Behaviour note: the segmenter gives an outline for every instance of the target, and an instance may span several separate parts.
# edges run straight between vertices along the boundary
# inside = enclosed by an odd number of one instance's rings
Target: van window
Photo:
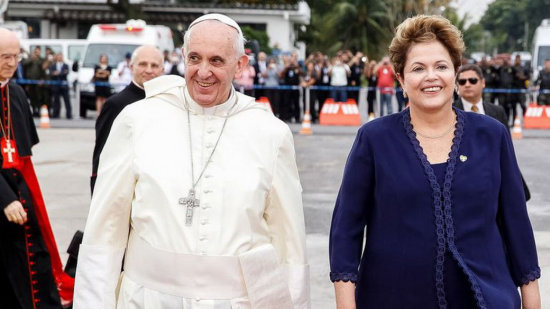
[[[88,67],[92,68],[99,63],[99,58],[101,54],[106,54],[108,57],[108,62],[111,67],[116,68],[117,65],[124,60],[126,53],[132,53],[139,45],[129,44],[89,44],[86,53],[83,63],[83,67]]]
[[[537,64],[539,66],[543,66],[544,62],[546,59],[550,59],[550,46],[539,46]]]
[[[78,61],[82,59],[82,55],[85,49],[85,45],[72,45],[68,46],[68,53],[67,58],[72,61]]]
[[[61,45],[47,44],[32,44],[34,45],[30,45],[30,53],[34,52],[34,50],[36,47],[40,47],[41,49],[41,57],[44,58],[46,57],[46,50],[48,49],[52,50],[53,54],[58,54],[56,53],[62,52],[62,47]]]

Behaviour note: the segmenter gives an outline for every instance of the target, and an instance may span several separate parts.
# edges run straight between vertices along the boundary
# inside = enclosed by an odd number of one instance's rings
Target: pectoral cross
[[[7,154],[8,160],[9,163],[13,163],[13,155],[11,154],[15,153],[16,149],[11,146],[11,140],[7,139],[6,140],[6,147],[2,149],[3,152]]]
[[[179,204],[184,205],[187,207],[186,212],[186,225],[189,226],[192,224],[194,207],[198,207],[200,204],[200,200],[195,198],[195,193],[194,189],[190,189],[187,197],[181,198],[179,200]]]

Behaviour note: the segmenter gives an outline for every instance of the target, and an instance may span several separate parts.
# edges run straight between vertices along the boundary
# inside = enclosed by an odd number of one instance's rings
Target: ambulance
[[[109,65],[113,69],[110,76],[110,82],[114,90],[123,88],[118,78],[117,65],[121,62],[125,60],[125,55],[132,52],[138,47],[142,45],[154,45],[162,51],[166,50],[170,51],[174,51],[174,46],[171,29],[165,26],[159,25],[147,25],[145,21],[141,20],[129,20],[124,24],[97,24],[92,26],[88,34],[86,51],[82,60],[79,64],[78,77],[80,108],[80,116],[85,119],[87,110],[95,110],[95,93],[92,78],[94,74],[94,68],[99,62],[100,55],[105,54],[108,56]]]

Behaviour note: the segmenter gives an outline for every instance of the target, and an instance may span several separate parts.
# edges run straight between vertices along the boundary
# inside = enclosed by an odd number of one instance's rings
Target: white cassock
[[[185,87],[185,80],[177,76],[162,76],[145,84],[146,98],[125,108],[116,119],[101,155],[97,181],[79,255],[76,279],[74,309],[145,308],[210,308],[214,309],[237,308],[309,308],[309,267],[306,260],[304,219],[300,183],[295,158],[292,134],[288,127],[252,98],[233,91],[228,101],[213,108],[203,108],[191,99]],[[192,225],[186,225],[186,206],[178,202],[192,189],[191,158],[192,153],[195,182],[215,147],[215,153],[195,188],[199,206],[193,208]],[[188,116],[189,109],[192,147],[190,152]],[[227,121],[217,147],[216,143],[227,115]]]

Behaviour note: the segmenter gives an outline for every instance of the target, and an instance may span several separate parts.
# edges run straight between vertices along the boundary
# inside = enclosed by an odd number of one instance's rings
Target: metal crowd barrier
[[[330,91],[334,89],[348,91],[359,91],[359,100],[366,98],[366,92],[371,91],[376,91],[376,98],[375,113],[379,115],[380,108],[380,100],[379,95],[380,91],[384,91],[391,90],[393,94],[402,92],[402,88],[385,87],[387,88],[371,87],[347,86],[342,87],[326,86],[318,86],[316,85],[305,88],[298,85],[285,85],[273,86],[255,85],[251,88],[239,87],[236,89],[241,92],[247,90],[254,90],[273,89],[282,91],[287,90],[299,90],[300,96],[299,100],[301,110],[308,109],[311,105],[309,91]],[[98,81],[84,83],[75,83],[75,96],[72,102],[74,112],[78,115],[80,107],[80,99],[79,95],[81,87],[93,85],[96,86],[109,86],[116,90],[127,85],[124,83],[114,83]],[[525,89],[484,88],[483,93],[501,93],[506,94],[521,93],[530,95],[536,101],[538,95],[543,94],[550,94],[550,89],[544,89],[540,90],[533,87]],[[68,86],[72,91],[72,84],[66,81],[50,80],[15,79],[15,82],[21,85],[36,85],[59,86]],[[303,100],[304,96],[306,100]]]

